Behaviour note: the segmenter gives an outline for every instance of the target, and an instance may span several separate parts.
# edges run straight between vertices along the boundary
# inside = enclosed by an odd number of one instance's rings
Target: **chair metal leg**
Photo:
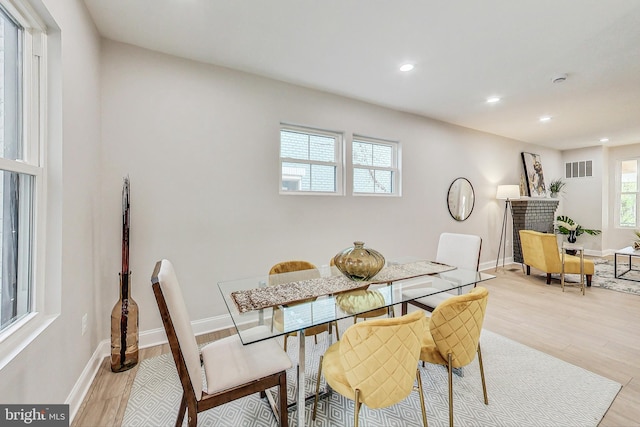
[[[287,343],[288,335],[284,335],[284,344],[283,348],[286,353],[287,350]]]
[[[316,388],[314,400],[314,405],[312,415],[312,420],[315,421],[317,412],[317,408],[319,393],[321,378],[322,370],[323,356],[320,356],[319,365],[316,383]]]
[[[401,305],[401,313],[403,316],[407,314],[408,308],[408,303],[406,302],[402,302]]]
[[[422,384],[421,379],[420,371],[418,368],[416,371],[416,378],[418,387],[418,391],[420,398],[421,407],[423,420],[423,425],[424,427],[428,427],[424,397]]]
[[[484,396],[484,401],[487,406],[488,404],[488,397],[486,387],[485,377],[483,367],[482,357],[481,352],[480,343],[478,343],[477,354],[478,352],[478,358],[480,370],[482,384]]]
[[[359,398],[360,389],[355,389],[354,411],[354,412],[354,427],[358,427],[359,416],[359,412],[361,405]]]
[[[450,352],[448,355],[448,367],[449,397],[449,423],[450,427],[453,427],[453,390],[452,379],[453,381],[452,374],[452,355]]]

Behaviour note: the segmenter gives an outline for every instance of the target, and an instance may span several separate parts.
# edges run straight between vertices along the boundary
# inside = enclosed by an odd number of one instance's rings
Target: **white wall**
[[[583,244],[587,251],[601,252],[604,248],[603,241],[610,231],[604,219],[606,214],[603,210],[603,201],[606,200],[604,183],[606,166],[604,159],[604,150],[602,146],[562,151],[562,168],[559,176],[567,183],[561,196],[562,202],[562,212],[587,229],[597,229],[602,230],[602,234],[595,236],[584,234],[578,238],[578,243]],[[593,160],[593,177],[565,178],[564,162]]]
[[[484,237],[482,262],[495,261],[504,205],[494,199],[497,184],[518,183],[521,171],[520,151],[541,153],[546,177],[562,172],[559,152],[331,95],[221,68],[187,61],[108,41],[100,41],[81,0],[42,0],[61,31],[56,35],[62,61],[51,64],[58,83],[50,85],[51,103],[49,132],[53,142],[49,152],[49,220],[47,232],[47,282],[61,286],[61,316],[0,373],[0,401],[7,403],[41,402],[58,403],[79,390],[72,389],[100,342],[109,338],[109,313],[117,298],[120,263],[120,199],[123,176],[130,175],[132,203],[131,266],[133,273],[133,294],[140,306],[141,331],[162,327],[149,281],[154,262],[165,256],[175,263],[193,320],[226,314],[215,283],[221,280],[266,273],[274,262],[297,257],[321,264],[358,238],[390,258],[406,255],[434,257],[438,235],[444,231],[475,233]],[[278,194],[278,126],[280,121],[333,129],[401,141],[403,152],[403,198],[282,196]],[[470,219],[459,224],[448,215],[446,193],[451,181],[460,175],[469,179],[475,187],[477,202]],[[88,313],[89,333],[81,335],[81,317]]]
[[[100,228],[100,162],[99,155],[100,133],[100,40],[82,2],[78,0],[47,0],[42,3],[36,0],[34,4],[39,11],[45,13],[45,5],[51,14],[46,18],[50,26],[50,49],[61,53],[61,58],[50,57],[49,114],[48,132],[51,143],[48,152],[48,182],[47,262],[45,279],[48,286],[61,288],[61,315],[11,362],[0,371],[0,403],[64,403],[100,340],[104,338],[104,331],[97,332],[96,320],[103,317],[105,313],[95,311],[96,266],[98,241],[96,237]],[[81,318],[84,313],[88,313],[89,332],[81,336]]]
[[[522,169],[520,151],[541,153],[546,175],[553,176],[562,172],[559,152],[332,95],[218,67],[188,61],[110,41],[103,41],[102,74],[102,115],[104,223],[101,231],[104,244],[100,259],[103,276],[99,288],[102,314],[106,319],[117,296],[116,280],[120,265],[120,197],[122,177],[128,174],[131,180],[131,267],[133,274],[133,295],[140,307],[141,331],[162,327],[149,281],[155,262],[164,257],[172,260],[182,284],[191,317],[195,320],[227,313],[216,285],[218,281],[267,273],[271,265],[285,259],[305,259],[320,265],[329,263],[329,258],[359,239],[389,258],[410,255],[434,258],[439,233],[446,231],[480,234],[484,240],[482,262],[495,261],[504,205],[494,199],[497,184],[518,183]],[[348,139],[352,133],[401,141],[403,156],[403,198],[307,196],[282,196],[278,194],[279,122],[291,123],[344,131]],[[459,175],[468,178],[475,187],[477,200],[473,213],[466,222],[458,223],[449,216],[445,198],[450,183]],[[109,331],[105,326],[101,332],[106,340]]]

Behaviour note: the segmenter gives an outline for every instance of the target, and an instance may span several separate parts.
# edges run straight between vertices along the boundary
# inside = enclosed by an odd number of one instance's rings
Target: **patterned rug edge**
[[[463,377],[454,376],[455,425],[541,426],[565,425],[598,426],[621,389],[621,384],[485,329],[482,338],[483,358],[490,405],[484,405],[477,361],[465,367]],[[171,355],[167,354],[142,361],[133,385],[122,426],[169,426],[174,424],[181,393],[181,389]],[[198,426],[276,426],[275,419],[267,404],[256,396],[250,396],[200,414]],[[448,406],[446,369],[433,364],[421,369],[429,423],[432,427],[448,425]],[[363,406],[361,414],[362,425],[387,427],[421,425],[419,402],[416,393],[412,394],[400,404],[388,408],[372,410]],[[316,422],[311,421],[311,406],[306,406],[308,426],[350,426],[353,422],[353,406],[351,401],[334,392],[327,400],[320,401]],[[326,347],[321,342],[315,346],[311,337],[308,342],[306,359],[310,365],[307,370],[307,388],[314,389],[319,356]],[[295,375],[293,369],[288,372],[288,391],[290,402],[295,398]],[[290,339],[288,353],[293,361],[297,352],[297,339]],[[296,427],[296,412],[290,412],[289,424]],[[341,322],[340,330],[346,329],[350,323]]]

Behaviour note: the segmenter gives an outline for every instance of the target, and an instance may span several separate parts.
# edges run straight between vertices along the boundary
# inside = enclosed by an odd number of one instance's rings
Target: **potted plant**
[[[634,250],[639,250],[640,248],[640,230],[635,230],[634,233],[635,237],[636,235],[636,239],[633,243],[633,246]]]
[[[567,184],[561,180],[563,179],[558,178],[551,181],[549,188],[551,195],[552,198],[556,198],[565,186]]]
[[[567,216],[559,216],[556,218],[557,224],[556,233],[566,235],[568,235],[567,240],[571,243],[575,243],[577,237],[585,233],[591,235],[597,235],[601,233],[601,230],[591,229],[587,229],[576,223],[574,220]]]

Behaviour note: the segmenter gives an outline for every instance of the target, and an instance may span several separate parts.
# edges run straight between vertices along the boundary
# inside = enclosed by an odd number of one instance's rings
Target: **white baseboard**
[[[503,263],[501,259],[500,260],[486,261],[479,264],[479,271],[482,271],[490,273],[492,272],[487,270],[495,270],[496,266],[496,261],[501,268]],[[509,265],[514,263],[513,258],[514,257],[509,257],[504,259],[504,263],[505,267]]]
[[[102,362],[105,358],[110,356],[111,346],[110,339],[100,341],[86,365],[67,398],[64,403],[69,404],[70,420],[71,425],[99,369]],[[214,317],[193,321],[192,326],[195,335],[199,335],[225,329],[234,326],[229,315],[222,315]],[[167,338],[163,327],[151,330],[140,332],[139,337],[139,348],[141,349],[167,343]]]
[[[69,404],[70,420],[70,425],[78,411],[92,383],[105,356],[105,352],[107,356],[110,352],[110,340],[106,340],[99,343],[96,349],[86,365],[67,398],[64,403]]]

